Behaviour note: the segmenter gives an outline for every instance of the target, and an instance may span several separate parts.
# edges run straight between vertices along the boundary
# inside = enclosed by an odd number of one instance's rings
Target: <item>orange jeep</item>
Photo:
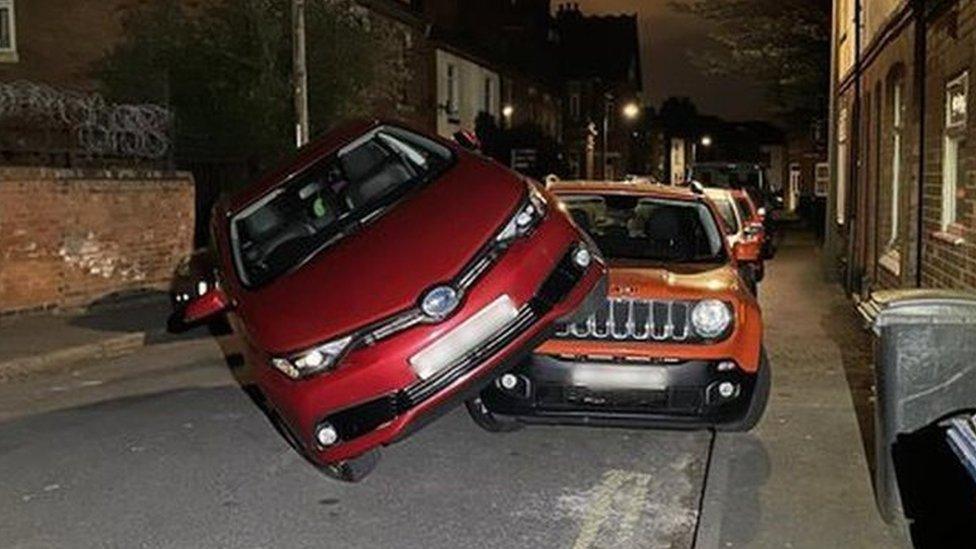
[[[700,190],[641,183],[568,183],[554,183],[550,188],[580,227],[591,237],[609,265],[610,295],[598,310],[584,319],[568,319],[557,326],[557,333],[512,371],[501,376],[466,405],[475,422],[490,431],[511,431],[526,423],[571,423],[636,427],[715,428],[732,431],[750,430],[764,413],[770,388],[770,368],[763,347],[763,325],[759,305],[741,276],[736,255],[742,245],[731,245],[724,236],[718,209]]]

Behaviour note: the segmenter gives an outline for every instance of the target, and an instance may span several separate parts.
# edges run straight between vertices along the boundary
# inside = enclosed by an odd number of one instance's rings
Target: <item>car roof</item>
[[[604,194],[637,195],[641,196],[668,199],[686,200],[691,201],[701,197],[687,187],[679,187],[649,182],[645,180],[631,181],[580,181],[562,181],[551,183],[547,186],[548,190],[558,195],[597,193]]]

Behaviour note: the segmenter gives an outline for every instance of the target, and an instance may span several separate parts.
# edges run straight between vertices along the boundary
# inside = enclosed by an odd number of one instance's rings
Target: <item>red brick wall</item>
[[[185,173],[59,170],[43,168],[0,168],[0,313],[43,308],[69,308],[83,306],[110,294],[152,289],[166,289],[178,262],[192,250],[194,222],[194,187],[192,177]]]
[[[976,0],[960,0],[950,9],[943,13],[930,24],[926,34],[928,43],[926,85],[925,170],[923,215],[923,263],[922,276],[923,286],[930,287],[976,290],[976,140],[973,136],[976,131]],[[959,225],[952,230],[964,240],[958,244],[939,237],[941,227],[943,150],[945,130],[945,87],[948,82],[965,70],[969,70],[968,120],[960,146],[958,201]]]

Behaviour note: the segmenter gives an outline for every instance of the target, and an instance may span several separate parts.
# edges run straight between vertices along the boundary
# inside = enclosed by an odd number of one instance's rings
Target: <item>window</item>
[[[946,135],[944,139],[942,190],[942,212],[941,221],[942,229],[946,230],[957,221],[957,203],[956,196],[958,183],[959,136]]]
[[[457,119],[459,114],[460,77],[457,65],[450,63],[447,66],[447,99],[445,107],[449,118],[453,121]]]
[[[968,98],[968,71],[949,82],[946,87],[945,111],[945,133],[943,146],[941,227],[944,232],[959,220],[958,216],[957,197],[959,182],[959,158],[960,144],[967,122]]]
[[[657,263],[722,263],[727,261],[721,230],[710,209],[702,202],[654,198],[617,194],[560,194],[560,198],[577,224],[593,238],[599,248],[607,258]]]
[[[14,0],[0,0],[0,61],[11,58],[11,55],[16,55],[16,40],[15,17]],[[14,56],[13,60],[16,60]]]
[[[849,155],[848,132],[847,121],[848,123],[847,108],[842,108],[839,113],[838,118],[838,142],[837,161],[836,216],[836,223],[842,226],[846,221],[847,180],[849,176],[848,169]]]
[[[483,102],[483,112],[491,114],[492,113],[493,97],[493,83],[491,77],[487,77],[484,79]]]
[[[893,248],[898,241],[900,221],[900,204],[902,171],[901,167],[902,161],[902,143],[903,121],[903,82],[899,79],[893,83],[891,90],[892,104],[892,142],[891,169],[891,214],[890,232],[887,247]]]
[[[300,266],[322,250],[349,236],[390,209],[408,192],[433,180],[450,167],[453,158],[449,149],[424,137],[396,127],[386,126],[373,131],[274,190],[233,217],[231,221],[231,242],[237,271],[242,283],[251,287],[265,284]]]

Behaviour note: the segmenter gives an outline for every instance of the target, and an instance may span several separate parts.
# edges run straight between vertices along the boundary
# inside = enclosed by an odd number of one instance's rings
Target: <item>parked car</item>
[[[199,248],[180,262],[174,272],[170,285],[169,295],[173,313],[169,321],[170,327],[173,331],[179,331],[183,329],[183,318],[186,308],[190,302],[211,290],[216,281],[214,257],[211,250],[207,248]]]
[[[547,337],[557,319],[567,318],[588,302],[599,303],[605,293],[605,267],[596,250],[539,185],[457,145],[386,122],[359,122],[343,126],[303,149],[294,161],[216,207],[213,228],[219,275],[218,285],[186,307],[187,320],[199,321],[225,311],[245,345],[245,358],[270,417],[302,454],[326,471],[346,480],[357,480],[373,469],[379,447],[401,439],[472,394]]]
[[[748,431],[758,422],[766,407],[770,386],[770,366],[763,347],[763,323],[759,305],[740,274],[736,258],[741,245],[730,247],[722,233],[718,212],[711,201],[690,189],[643,184],[555,183],[551,188],[581,227],[586,230],[604,253],[610,269],[610,293],[605,303],[585,320],[559,323],[556,335],[510,373],[501,376],[466,406],[476,422],[489,431],[513,430],[525,423],[560,423],[638,427],[716,428],[733,431]]]
[[[763,280],[765,272],[765,264],[762,253],[765,232],[762,224],[753,213],[749,196],[743,191],[709,188],[704,194],[713,201],[720,215],[721,221],[727,233],[727,237],[730,247],[737,248],[737,257],[740,270],[747,285],[755,295],[758,290],[758,283]]]
[[[783,209],[784,203],[781,193],[771,188],[766,169],[763,165],[745,162],[702,162],[694,165],[691,170],[690,178],[699,182],[706,187],[746,191],[762,215],[766,237],[763,252],[765,259],[770,259],[775,255],[777,230],[776,221],[776,214]]]

